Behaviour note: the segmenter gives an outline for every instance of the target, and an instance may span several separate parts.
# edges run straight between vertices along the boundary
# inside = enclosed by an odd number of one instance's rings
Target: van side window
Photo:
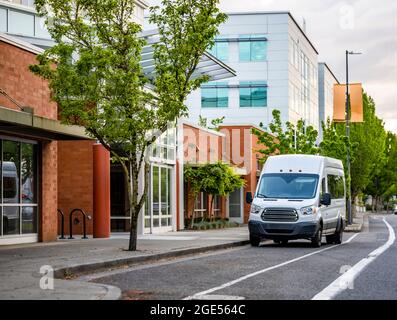
[[[331,195],[332,199],[343,199],[345,195],[345,187],[343,178],[340,176],[332,175],[328,175],[328,190]]]

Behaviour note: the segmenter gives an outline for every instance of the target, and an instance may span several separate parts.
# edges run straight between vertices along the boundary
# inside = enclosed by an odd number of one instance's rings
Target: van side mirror
[[[248,204],[252,204],[253,201],[253,197],[252,192],[247,192],[246,195],[246,203]]]
[[[322,205],[328,206],[331,205],[331,194],[329,193],[325,193],[321,196],[320,203]]]

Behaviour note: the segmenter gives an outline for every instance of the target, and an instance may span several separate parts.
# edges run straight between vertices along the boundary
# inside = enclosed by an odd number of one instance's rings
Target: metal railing
[[[58,239],[66,239],[64,235],[64,222],[65,216],[62,210],[61,209],[57,209],[57,211],[61,216],[61,237]]]
[[[70,234],[69,239],[74,239],[72,232],[73,224],[72,226],[72,221],[73,215],[75,212],[79,212],[82,214],[83,218],[83,235],[82,239],[88,239],[87,235],[86,234],[86,220],[87,218],[90,219],[89,215],[88,217],[87,215],[83,209],[76,208],[71,211],[69,217],[69,228]]]

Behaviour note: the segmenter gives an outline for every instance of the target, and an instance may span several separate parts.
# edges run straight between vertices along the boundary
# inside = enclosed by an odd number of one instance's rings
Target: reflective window
[[[49,39],[52,38],[47,30],[45,23],[45,18],[37,16],[36,15],[35,22],[35,36],[37,37]]]
[[[25,5],[26,6],[33,7],[34,5],[34,0],[7,0],[10,2],[17,4]]]
[[[22,233],[25,234],[30,234],[37,233],[37,207],[21,207],[22,213]]]
[[[264,35],[241,35],[239,38],[240,42],[239,43],[239,51],[240,61],[266,61],[267,55],[267,42],[264,37]]]
[[[328,175],[327,177],[328,183],[328,191],[331,195],[332,199],[343,199],[345,196],[345,186],[343,178],[344,177],[332,175]]]
[[[221,83],[213,83],[207,84],[202,86],[201,91],[202,108],[224,108],[228,107],[229,101],[229,89],[227,83]]]
[[[19,191],[20,193],[20,183],[19,185],[20,177],[20,143],[12,141],[3,141],[3,203],[11,203],[15,204],[20,202]]]
[[[0,9],[0,32],[7,32],[7,11],[5,9],[1,8]]]
[[[219,42],[215,42],[214,46],[209,50],[209,54],[210,53],[217,58],[222,61],[227,62],[229,58],[229,43],[225,41],[220,41],[222,42],[217,41]]]
[[[9,33],[25,35],[30,36],[34,36],[34,15],[32,14],[24,13],[11,10],[9,10],[9,18],[8,16],[9,24],[9,29],[8,31]]]
[[[38,219],[37,168],[37,145],[23,142],[4,140],[0,140],[1,152],[1,185],[0,191],[1,196],[0,209],[1,220],[0,236],[27,234],[34,234],[38,232]]]
[[[147,200],[147,204],[145,208],[145,228],[150,228],[152,223],[153,228],[166,227],[172,227],[171,197],[172,193],[171,185],[172,169],[168,167],[153,165],[152,168],[152,178],[150,184],[151,185]]]
[[[159,158],[164,160],[168,160],[168,162],[175,162],[176,142],[176,129],[173,127],[167,129],[161,136],[157,138],[156,142],[151,146],[151,156],[155,158]]]
[[[22,187],[21,191],[22,195],[22,203],[36,203],[37,199],[36,184],[37,186],[36,175],[37,167],[35,151],[35,146],[31,144],[21,143],[21,177]]]
[[[314,198],[316,194],[319,177],[318,175],[304,174],[289,174],[281,173],[279,174],[266,174],[262,176],[257,196],[261,198],[284,199],[310,199]]]
[[[267,87],[266,82],[258,81],[252,82],[240,82],[240,107],[267,107]]]

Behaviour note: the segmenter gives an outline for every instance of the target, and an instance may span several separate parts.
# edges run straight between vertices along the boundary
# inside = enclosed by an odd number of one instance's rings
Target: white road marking
[[[187,297],[182,300],[193,300],[198,298],[199,296],[208,295],[216,291],[218,291],[234,285],[238,283],[246,280],[269,271],[285,266],[301,260],[309,257],[323,252],[341,246],[336,244],[335,246],[331,246],[324,249],[313,252],[299,257],[282,263],[271,267],[266,268],[250,274],[244,276],[232,281],[226,283],[217,287],[212,288],[205,291],[200,292],[188,297]],[[356,234],[351,237],[345,242],[340,245],[349,244],[358,234]]]
[[[394,230],[384,217],[383,221],[386,225],[388,229],[389,233],[389,238],[387,242],[383,245],[369,254],[368,256],[360,261],[345,273],[338,278],[322,291],[312,298],[312,300],[330,300],[334,298],[339,294],[348,288],[352,287],[353,282],[363,270],[372,262],[378,257],[391,247],[395,241],[395,234]]]

